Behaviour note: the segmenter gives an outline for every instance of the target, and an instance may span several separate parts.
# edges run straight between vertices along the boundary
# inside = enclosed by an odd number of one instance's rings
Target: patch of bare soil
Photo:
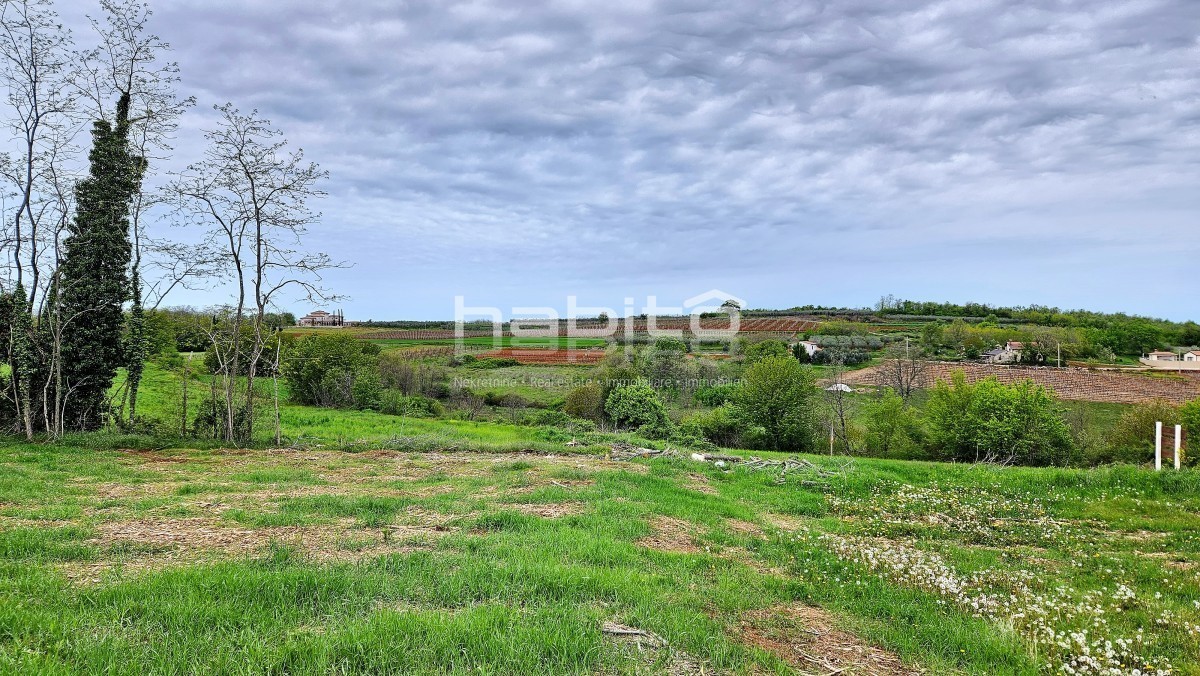
[[[185,463],[192,462],[193,458],[188,457],[184,455],[165,455],[158,451],[137,449],[121,449],[121,453],[137,459],[143,463]]]
[[[866,643],[860,638],[837,628],[829,613],[820,608],[799,604],[792,604],[757,610],[744,615],[738,628],[739,640],[744,643],[768,651],[793,667],[807,672],[815,670],[823,674],[868,674],[874,676],[896,676],[924,673],[919,670],[905,666],[897,655]]]
[[[747,521],[736,519],[727,519],[726,523],[729,528],[735,532],[742,534],[760,538],[765,536],[762,529],[756,524]]]
[[[1192,560],[1185,555],[1181,554],[1166,552],[1138,552],[1140,556],[1157,560],[1164,566],[1174,569],[1188,571],[1200,569],[1200,561]]]
[[[785,531],[792,532],[805,529],[802,518],[796,516],[773,513],[764,513],[763,517],[775,527]]]
[[[683,652],[674,649],[662,638],[651,632],[613,622],[605,622],[602,626],[601,631],[614,651],[633,657],[653,673],[659,673],[671,676],[680,676],[711,675],[723,673]]]
[[[98,583],[108,571],[118,567],[127,572],[154,570],[173,565],[259,554],[272,541],[293,548],[304,556],[315,560],[355,561],[390,553],[405,553],[432,546],[435,539],[453,530],[442,522],[414,515],[414,523],[377,530],[354,529],[350,520],[331,525],[252,528],[225,525],[211,518],[148,519],[99,523],[89,543],[100,546],[110,558],[94,562],[65,564],[60,568],[69,578],[82,583]]]
[[[650,521],[651,533],[637,541],[638,545],[663,552],[684,553],[697,553],[701,550],[695,544],[690,534],[694,527],[689,522],[676,518],[664,516],[656,516]]]
[[[708,477],[704,475],[691,472],[688,476],[688,481],[685,485],[686,488],[708,495],[717,495],[718,491],[710,485]]]
[[[583,504],[572,502],[564,502],[562,503],[528,504],[517,503],[510,505],[515,510],[527,515],[537,516],[543,518],[558,518],[581,513],[583,509]]]

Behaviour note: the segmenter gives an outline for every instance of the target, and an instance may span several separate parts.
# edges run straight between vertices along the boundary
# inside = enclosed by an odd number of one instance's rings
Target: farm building
[[[1154,351],[1141,358],[1140,362],[1144,365],[1154,369],[1178,371],[1200,371],[1200,351],[1190,351],[1181,355],[1167,351]]]
[[[982,354],[982,358],[985,362],[994,363],[1014,363],[1020,361],[1024,343],[1015,341],[1009,341],[1003,346],[998,346]]]
[[[322,310],[316,310],[301,318],[297,322],[298,326],[311,327],[341,327],[346,325],[343,314],[339,311],[333,313],[329,313]]]
[[[798,345],[804,349],[810,358],[818,351],[822,349],[816,342],[808,340],[802,340],[792,345]]]

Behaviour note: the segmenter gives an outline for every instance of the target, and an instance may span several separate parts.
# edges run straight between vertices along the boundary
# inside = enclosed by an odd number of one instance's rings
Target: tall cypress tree
[[[118,367],[124,365],[122,331],[124,320],[122,306],[130,297],[129,267],[131,259],[129,209],[141,175],[142,160],[131,155],[128,142],[130,96],[123,93],[118,102],[115,121],[97,120],[93,127],[93,145],[89,155],[89,175],[76,186],[76,214],[64,244],[65,251],[60,268],[61,315],[63,323],[63,370],[64,424],[67,429],[90,430],[102,426],[106,413],[105,401]]]

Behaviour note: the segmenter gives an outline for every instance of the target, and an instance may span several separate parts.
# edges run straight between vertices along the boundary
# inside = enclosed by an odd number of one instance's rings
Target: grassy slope
[[[800,603],[824,606],[848,630],[936,673],[1035,673],[1055,668],[1079,649],[1055,646],[1029,617],[1058,632],[1086,629],[1086,641],[1147,636],[1130,651],[1156,668],[1172,662],[1175,673],[1200,674],[1200,475],[1192,472],[1158,474],[1135,469],[1044,470],[865,460],[812,459],[837,470],[834,477],[731,471],[681,460],[634,463],[648,470],[578,458],[358,453],[312,450],[287,452],[169,451],[158,454],[90,450],[127,440],[84,436],[60,447],[0,443],[0,672],[400,672],[583,673],[669,670],[680,653],[711,669],[787,671],[787,664],[742,640],[752,611]],[[285,433],[310,436],[309,447],[377,446],[400,440],[405,448],[566,451],[528,427],[421,420],[290,406],[284,408]],[[618,621],[663,635],[675,651],[630,652],[598,633],[603,620]],[[172,383],[167,373],[151,371],[142,401],[148,412],[169,414]],[[687,546],[670,551],[638,545],[663,518],[677,519]],[[159,532],[182,525],[198,531],[176,540]],[[1015,599],[1008,608],[991,605],[998,597]]]
[[[1063,651],[1031,643],[1005,619],[983,619],[939,585],[980,575],[979,590],[1010,593],[1022,578],[1035,596],[1018,591],[1020,610],[1088,600],[1103,609],[1108,626],[1089,630],[1089,638],[1127,637],[1146,626],[1152,643],[1136,652],[1160,667],[1168,657],[1179,673],[1198,673],[1197,621],[1200,507],[1195,473],[1156,475],[1138,470],[1033,470],[869,461],[841,469],[839,460],[813,458],[839,471],[833,478],[796,475],[780,485],[772,472],[726,471],[680,459],[622,465],[579,458],[361,453],[180,451],[149,454],[6,443],[0,447],[0,665],[3,671],[224,672],[482,671],[496,673],[582,673],[668,670],[676,654],[624,652],[599,633],[601,621],[613,620],[658,633],[679,653],[709,669],[787,671],[776,657],[738,640],[749,612],[793,603],[818,604],[836,613],[843,627],[937,673],[1033,673],[1061,662]],[[663,518],[677,519],[685,546],[638,545]],[[1081,617],[1052,613],[1050,624],[1062,630],[1091,622],[1088,611]],[[214,532],[248,539],[248,547],[224,552]],[[191,538],[163,540],[158,530],[187,526]],[[1112,600],[1118,584],[1129,585],[1133,599]],[[905,573],[877,564],[900,556]],[[912,571],[938,571],[934,586]],[[1154,623],[1173,612],[1169,630]]]

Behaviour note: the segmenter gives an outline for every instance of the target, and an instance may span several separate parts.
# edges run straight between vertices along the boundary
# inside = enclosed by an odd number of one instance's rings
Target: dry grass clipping
[[[754,611],[743,615],[738,631],[741,642],[770,652],[794,668],[805,671],[815,670],[821,673],[858,674],[897,676],[924,673],[905,666],[897,655],[866,643],[861,638],[836,628],[832,616],[822,609],[801,604],[790,604]]]

